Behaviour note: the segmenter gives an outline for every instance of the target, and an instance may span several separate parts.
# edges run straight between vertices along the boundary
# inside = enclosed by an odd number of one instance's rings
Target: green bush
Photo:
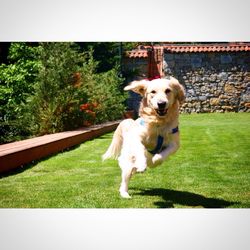
[[[122,115],[125,110],[124,102],[126,97],[120,88],[124,80],[118,77],[118,70],[119,69],[115,68],[107,72],[101,73],[96,75],[96,82],[94,94],[93,96],[90,96],[90,100],[95,103],[97,103],[96,114],[96,122],[99,123],[112,120],[121,119]]]
[[[0,142],[3,143],[24,138],[33,135],[40,135],[74,129],[84,126],[112,120],[121,119],[124,109],[124,102],[125,98],[120,88],[124,80],[118,77],[119,73],[118,68],[114,65],[113,69],[106,72],[97,73],[98,62],[93,59],[93,50],[81,52],[75,43],[50,43],[31,44],[27,43],[12,43],[10,48],[9,55],[10,65],[1,64],[0,69],[0,93],[1,113],[0,128],[2,132]]]
[[[98,62],[94,61],[93,56],[93,51],[81,53],[74,44],[66,43],[42,43],[41,62],[42,66],[37,79],[37,83],[35,87],[35,92],[30,101],[31,111],[34,115],[34,122],[31,127],[36,134],[42,134],[53,133],[73,129],[79,127],[121,118],[124,110],[124,97],[121,93],[119,87],[122,83],[123,79],[118,77],[118,69],[116,68],[104,73],[96,73]],[[77,83],[75,78],[76,74],[78,76]]]
[[[1,64],[0,67],[0,133],[0,143],[4,143],[15,140],[21,139],[30,134],[23,122],[23,107],[26,103],[27,96],[34,92],[34,84],[40,65],[39,61],[37,58],[40,48],[39,46],[31,46],[31,44],[21,43],[12,43],[9,50],[8,58],[9,64]]]
[[[124,79],[119,77],[119,70],[117,66],[110,70],[106,72],[100,73],[96,73],[96,68],[98,67],[98,63],[93,58],[93,51],[90,51],[88,55],[88,59],[83,66],[81,70],[83,85],[83,90],[87,96],[87,103],[83,107],[82,111],[88,114],[87,124],[96,123],[100,123],[108,121],[116,120],[121,118],[125,109],[124,103],[125,99],[125,95],[121,89]]]
[[[35,92],[33,96],[31,96],[29,103],[30,110],[29,115],[33,115],[34,118],[30,128],[36,134],[42,134],[53,133],[76,128],[80,126],[83,119],[83,115],[79,108],[81,103],[86,101],[86,96],[81,88],[78,84],[79,79],[76,78],[81,66],[85,61],[85,56],[77,50],[73,43],[41,43],[41,55],[40,53],[41,68],[38,74],[35,88]]]

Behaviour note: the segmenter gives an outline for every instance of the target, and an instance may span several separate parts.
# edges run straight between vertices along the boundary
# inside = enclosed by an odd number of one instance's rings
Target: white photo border
[[[206,42],[211,41],[250,41],[249,22],[250,1],[245,0],[234,1],[196,0],[182,1],[156,0],[152,1],[148,0],[91,0],[87,1],[81,0],[1,0],[0,31],[0,42],[13,41],[138,41]],[[0,209],[0,227],[1,249],[6,250],[22,249],[26,250],[41,249],[75,249],[136,249],[140,250],[183,249],[203,250],[218,249],[222,250],[235,249],[249,249],[250,214],[249,209]]]

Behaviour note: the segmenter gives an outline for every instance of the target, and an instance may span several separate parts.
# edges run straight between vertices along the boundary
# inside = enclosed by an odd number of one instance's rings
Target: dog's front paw
[[[163,161],[163,159],[161,155],[159,154],[155,154],[152,159],[153,166],[154,165],[158,165],[162,163]]]

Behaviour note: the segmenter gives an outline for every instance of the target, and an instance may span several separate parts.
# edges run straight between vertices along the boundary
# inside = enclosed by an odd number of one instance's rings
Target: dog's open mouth
[[[157,109],[156,111],[159,116],[163,116],[167,114],[168,109]]]

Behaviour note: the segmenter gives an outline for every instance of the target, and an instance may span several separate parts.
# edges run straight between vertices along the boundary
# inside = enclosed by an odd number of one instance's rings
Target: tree
[[[124,51],[131,50],[135,48],[140,43],[136,42],[90,42],[92,43],[86,42],[80,42],[82,43],[78,43],[82,50],[85,51],[93,50],[93,56],[94,60],[98,62],[98,64],[96,70],[97,73],[106,72],[117,66],[120,71],[119,66],[121,65],[121,61],[123,54]]]
[[[22,110],[24,104],[25,106],[27,96],[34,92],[34,84],[36,76],[38,73],[40,65],[38,58],[40,47],[32,44],[24,43],[12,43],[9,49],[8,60],[8,64],[1,64],[0,67],[0,143],[8,142],[14,140],[21,138],[29,133],[23,123]]]
[[[121,91],[121,86],[124,80],[119,77],[119,68],[116,62],[116,57],[107,58],[104,56],[99,56],[101,61],[98,62],[93,56],[94,52],[92,44],[86,44],[86,50],[80,50],[76,43],[53,43],[12,43],[10,47],[9,56],[9,64],[4,64],[0,65],[0,109],[1,113],[0,120],[0,142],[3,143],[24,138],[33,135],[40,135],[78,128],[82,126],[121,118],[124,110],[124,96]],[[105,44],[106,48],[114,46]]]
[[[37,81],[35,87],[35,92],[33,96],[31,96],[29,104],[30,106],[30,110],[29,114],[34,116],[33,122],[31,128],[35,134],[44,134],[58,132],[69,129],[75,128],[80,126],[82,121],[83,115],[80,111],[79,107],[82,102],[85,102],[86,96],[82,90],[81,81],[79,74],[80,68],[85,62],[85,55],[79,52],[74,43],[41,43],[41,55],[40,53],[41,68],[37,77]],[[87,74],[91,75],[91,71],[88,71]]]
[[[120,86],[123,80],[119,77],[117,67],[103,73],[95,73],[99,63],[93,59],[93,52],[90,48],[89,52],[80,53],[79,48],[72,43],[41,43],[42,48],[40,60],[42,65],[37,78],[37,83],[35,87],[35,92],[31,99],[30,104],[31,110],[30,114],[33,114],[34,120],[32,125],[33,131],[37,134],[44,134],[57,132],[77,128],[81,126],[121,118],[124,110],[124,97],[121,93]]]

